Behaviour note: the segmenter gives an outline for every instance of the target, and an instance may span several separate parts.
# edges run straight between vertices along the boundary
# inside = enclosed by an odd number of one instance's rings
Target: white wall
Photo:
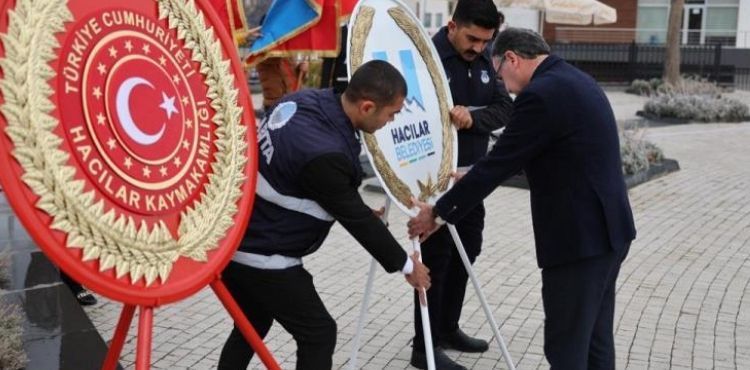
[[[750,0],[740,0],[739,3],[738,18],[737,31],[736,48],[750,48]]]
[[[442,27],[448,23],[450,16],[448,13],[448,5],[447,1],[443,0],[423,0],[426,6],[425,11],[427,13],[432,13],[432,22],[431,27],[426,28],[428,32],[431,36],[438,31]],[[439,23],[437,18],[441,18],[441,23]],[[440,17],[436,16],[441,13]]]
[[[432,20],[430,27],[425,27],[428,33],[432,35],[438,31],[443,25],[446,25],[451,16],[448,13],[448,0],[402,0],[416,15],[420,20],[424,13],[430,13]],[[442,24],[436,24],[436,14],[442,14]]]
[[[401,0],[404,4],[408,6],[416,14],[416,5],[418,1],[419,0]],[[419,14],[417,14],[418,18],[419,16]]]
[[[505,22],[508,27],[524,28],[539,32],[539,11],[530,9],[520,8],[515,7],[513,8],[498,8],[505,16]],[[744,0],[749,2],[750,0]]]
[[[432,35],[436,32],[450,20],[450,15],[448,12],[448,0],[401,0],[414,11],[417,17],[421,17],[423,12],[432,13],[432,22],[431,27],[426,28],[429,34]],[[506,23],[511,27],[526,28],[539,32],[539,11],[530,9],[518,8],[498,8],[505,15]],[[442,19],[442,24],[436,24],[436,15],[437,13],[443,14]],[[419,12],[417,12],[417,4],[420,4]],[[750,2],[750,0],[739,0],[741,1]],[[422,4],[426,7],[422,10]]]

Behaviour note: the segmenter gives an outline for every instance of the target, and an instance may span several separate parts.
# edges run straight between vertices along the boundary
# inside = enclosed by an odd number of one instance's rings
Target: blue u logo
[[[424,102],[422,96],[413,55],[412,50],[399,50],[398,53],[401,66],[400,70],[404,77],[407,83],[408,95],[405,102],[406,109],[415,104],[423,111],[425,111]],[[372,54],[374,59],[386,61],[398,68],[399,66],[389,61],[387,51],[377,51]]]

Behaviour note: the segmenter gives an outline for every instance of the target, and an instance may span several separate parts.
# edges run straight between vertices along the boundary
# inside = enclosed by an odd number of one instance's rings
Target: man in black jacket
[[[358,155],[361,149],[357,130],[372,133],[381,128],[401,110],[406,92],[406,83],[398,71],[386,62],[372,61],[362,65],[354,74],[343,95],[336,94],[331,90],[304,90],[283,98],[258,127],[259,165],[255,202],[250,223],[238,250],[222,275],[227,287],[261,337],[266,335],[275,319],[293,336],[297,344],[297,369],[331,369],[336,339],[336,325],[317,293],[310,274],[302,267],[302,257],[311,254],[320,247],[334,222],[338,221],[389,273],[399,271],[405,274],[407,282],[416,288],[430,288],[428,269],[420,263],[416,255],[409,257],[372,210],[364,202],[357,191],[363,177]],[[253,353],[238,329],[234,328],[223,348],[219,363],[219,369],[246,369]]]
[[[496,79],[488,48],[499,24],[497,9],[492,0],[460,0],[457,4],[451,21],[434,36],[433,40],[448,79],[454,105],[450,115],[458,131],[458,167],[468,167],[487,154],[490,133],[505,125],[509,119],[512,103],[508,95]],[[460,369],[464,368],[447,357],[440,347],[467,352],[484,352],[489,348],[486,341],[469,337],[458,328],[468,277],[448,230],[444,228],[427,240],[422,247],[423,261],[431,270],[432,286],[427,295],[433,341],[439,347],[434,350],[437,369]],[[458,232],[471,262],[480,254],[485,210],[480,202],[457,225]],[[426,364],[419,303],[415,295],[415,333],[411,362],[417,368],[426,369]]]
[[[444,222],[454,223],[460,220],[507,178],[523,169],[528,179],[537,258],[542,271],[542,295],[545,315],[544,350],[552,369],[615,369],[613,329],[616,278],[636,232],[622,171],[617,125],[609,102],[603,91],[591,77],[550,53],[549,47],[539,35],[529,30],[510,28],[500,33],[494,45],[493,62],[509,91],[517,94],[511,120],[490,153],[480,161],[431,207],[423,203],[416,204],[421,208],[419,215],[409,222],[410,236],[426,236]]]

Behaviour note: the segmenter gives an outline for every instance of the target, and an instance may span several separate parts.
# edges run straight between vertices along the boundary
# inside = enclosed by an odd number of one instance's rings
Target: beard
[[[471,61],[475,59],[479,56],[479,54],[472,50],[468,50],[463,53],[464,60]]]

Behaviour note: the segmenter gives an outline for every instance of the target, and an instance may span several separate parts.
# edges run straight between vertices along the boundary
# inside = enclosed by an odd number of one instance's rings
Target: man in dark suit
[[[549,47],[539,35],[529,30],[509,28],[499,35],[493,48],[493,63],[509,91],[517,94],[511,119],[492,151],[459,180],[454,187],[437,201],[434,207],[415,201],[421,212],[408,222],[410,235],[425,238],[445,222],[455,223],[506,179],[523,169],[528,178],[537,257],[542,273],[542,292],[545,314],[545,355],[553,369],[615,369],[613,326],[616,279],[621,265],[635,236],[635,228],[622,171],[617,128],[611,107],[604,93],[592,78],[550,53]]]
[[[432,38],[448,80],[454,106],[451,111],[451,118],[457,129],[458,153],[458,166],[468,168],[487,153],[490,134],[505,125],[509,121],[512,101],[505,90],[497,81],[488,46],[499,24],[496,5],[491,0],[458,0],[451,20]],[[443,348],[476,353],[488,351],[488,343],[480,338],[475,338],[463,332],[459,326],[468,277],[448,230],[443,227],[422,244],[423,262],[431,269],[432,287],[427,293],[432,340],[436,346],[434,350],[436,368],[440,370],[466,370],[444,353]],[[474,263],[481,251],[484,223],[485,209],[480,201],[456,226],[470,262]],[[415,333],[410,363],[421,370],[427,368],[419,299],[415,293],[414,300],[414,318]]]

